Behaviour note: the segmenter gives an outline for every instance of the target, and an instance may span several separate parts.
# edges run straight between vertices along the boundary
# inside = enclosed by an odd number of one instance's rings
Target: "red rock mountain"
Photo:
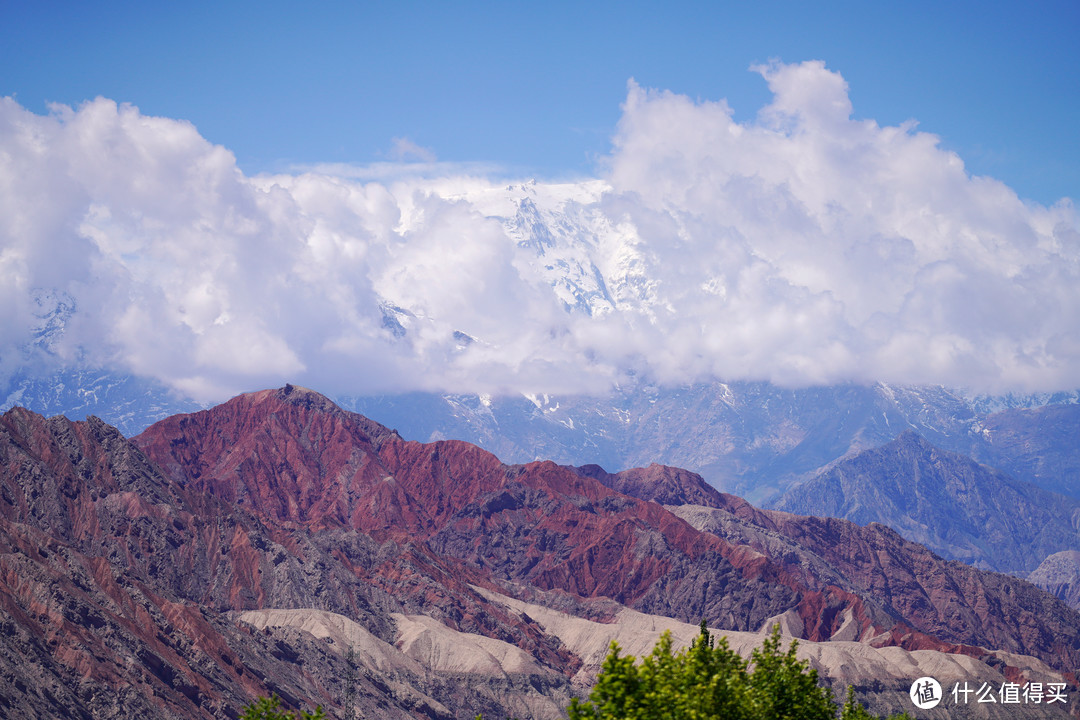
[[[606,596],[635,608],[688,620],[717,617],[729,629],[757,629],[765,619],[793,609],[801,616],[806,639],[827,640],[839,630],[849,607],[860,624],[856,638],[891,633],[901,643],[934,645],[914,630],[948,643],[1002,648],[1080,665],[1080,634],[1057,631],[1071,611],[1021,582],[948,563],[880,526],[869,527],[761,511],[734,497],[717,492],[692,473],[659,466],[619,473],[617,482],[602,482],[608,475],[598,468],[580,471],[543,462],[508,467],[475,446],[453,441],[424,444],[410,442],[360,416],[342,411],[321,395],[297,387],[242,396],[211,411],[169,418],[135,439],[149,456],[186,483],[272,519],[317,527],[343,525],[374,537],[422,541],[442,558],[455,558],[496,578],[587,597]],[[776,557],[764,543],[697,531],[654,504],[631,499],[649,489],[644,498],[672,504],[711,504],[764,531],[779,532],[841,572],[840,579]],[[1015,611],[995,622],[981,601],[991,589],[1013,599],[1003,605]],[[1020,616],[1029,638],[1013,638],[1004,627]]]
[[[254,697],[275,692],[293,706],[338,703],[350,672],[343,659],[303,633],[260,633],[234,619],[235,612],[260,608],[317,608],[351,618],[376,638],[392,644],[395,628],[388,613],[422,613],[451,619],[465,629],[513,639],[545,663],[573,667],[575,659],[544,634],[468,587],[475,574],[414,543],[379,542],[356,532],[316,532],[288,523],[276,523],[170,477],[114,429],[95,419],[75,424],[61,417],[47,419],[18,408],[4,414],[0,424],[0,623],[4,630],[0,656],[0,717],[41,718],[236,718],[240,708]],[[473,686],[405,664],[386,675],[353,672],[357,708],[372,717],[455,717],[449,698],[474,713],[502,711],[500,698],[513,690],[497,677]],[[567,698],[567,679],[541,678],[538,686]]]
[[[0,421],[0,623],[6,631],[0,649],[0,708],[30,708],[25,717],[231,717],[252,696],[277,691],[291,706],[338,705],[349,692],[360,709],[379,717],[457,717],[522,715],[544,702],[565,706],[584,658],[537,619],[492,598],[513,596],[596,620],[611,620],[621,606],[695,623],[703,616],[719,628],[756,631],[777,618],[806,640],[859,639],[873,644],[956,651],[993,663],[1011,678],[1026,672],[999,649],[1034,656],[1068,674],[1080,666],[1080,616],[1052,597],[1018,581],[947,563],[885,529],[762,511],[710,488],[692,473],[659,466],[611,475],[598,468],[575,469],[544,462],[510,466],[463,442],[414,443],[303,388],[288,387],[240,396],[211,410],[167,418],[131,441],[94,418],[81,424],[12,409]],[[484,653],[525,674],[462,672],[452,645],[437,645],[444,634],[485,647]],[[266,613],[292,609],[337,619],[337,635],[273,625]],[[346,636],[375,653],[359,675],[332,645]],[[420,632],[418,645],[401,628]],[[252,626],[255,611],[267,622]]]
[[[844,589],[904,623],[890,629],[888,642],[910,648],[940,647],[939,642],[1033,654],[1053,664],[1069,657],[1061,667],[1068,670],[1080,669],[1080,646],[1075,635],[1058,631],[1073,621],[1061,602],[1016,577],[981,571],[962,563],[948,561],[878,522],[863,526],[845,520],[803,516],[780,511],[758,509],[738,497],[715,490],[692,472],[655,465],[609,475],[593,465],[577,469],[617,490],[644,499],[660,501],[697,528],[718,535],[735,544],[748,546],[773,558],[782,558],[788,572],[800,577],[808,587],[816,588],[826,583]],[[843,611],[843,607],[822,607],[817,622]],[[803,636],[813,638],[813,618]],[[977,657],[981,653],[973,648],[961,650]],[[903,624],[916,631],[906,634]]]
[[[617,493],[598,481],[547,461],[507,467],[491,454],[463,442],[447,441],[425,444],[404,441],[394,433],[358,415],[339,410],[320,394],[293,387],[241,396],[209,411],[172,417],[154,425],[134,440],[146,454],[188,488],[234,503],[273,523],[310,529],[345,528],[382,542],[412,543],[436,554],[440,562],[454,562],[453,574],[466,573],[476,583],[488,577],[586,597],[608,597],[631,606],[693,621],[703,617],[723,617],[732,629],[757,629],[766,619],[799,604],[799,587],[790,587],[780,567],[766,557],[696,530],[658,505]]]

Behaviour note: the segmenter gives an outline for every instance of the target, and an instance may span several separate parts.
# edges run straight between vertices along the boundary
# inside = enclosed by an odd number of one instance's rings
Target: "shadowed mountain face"
[[[604,396],[527,396],[487,397],[417,393],[394,396],[344,399],[348,407],[395,426],[408,438],[425,440],[451,437],[469,440],[511,461],[545,458],[571,464],[596,463],[609,469],[642,466],[657,462],[697,471],[714,486],[758,502],[765,502],[844,458],[886,443],[911,430],[943,449],[964,453],[1041,487],[1073,497],[1080,497],[1080,410],[1075,393],[1025,397],[971,398],[960,392],[933,386],[844,385],[787,390],[761,382],[705,383],[679,387],[656,387],[644,382],[633,382]]]
[[[373,717],[472,717],[476,714],[555,717],[573,692],[581,692],[587,661],[565,623],[606,621],[615,629],[631,611],[740,631],[756,631],[776,621],[807,641],[862,640],[867,653],[880,646],[958,652],[988,677],[1048,678],[1080,668],[1080,617],[1056,600],[1018,581],[943,562],[888,530],[762,511],[710,488],[694,474],[660,465],[610,476],[599,468],[574,469],[544,462],[507,466],[480,448],[461,442],[414,443],[301,387],[288,387],[238,397],[211,410],[167,418],[130,442],[95,418],[81,424],[12,409],[0,421],[0,621],[6,631],[0,645],[0,707],[29,708],[25,717],[231,717],[252,696],[276,691],[291,705],[340,707],[351,686],[357,707]],[[358,647],[365,659],[357,672],[342,657],[345,645]],[[567,620],[539,620],[541,604]],[[520,608],[507,595],[536,604]]]
[[[1076,498],[1080,496],[1080,405],[1049,405],[1030,409],[1012,409],[989,416],[985,423],[985,432],[980,435],[982,442],[974,443],[969,451],[972,457],[999,468],[1020,479],[1030,481],[1045,489]],[[963,446],[952,449],[964,451]]]
[[[265,607],[317,608],[351,618],[385,644],[394,642],[396,629],[390,613],[454,616],[459,628],[484,628],[489,635],[510,637],[550,664],[573,666],[575,660],[552,641],[469,588],[470,572],[434,556],[426,547],[406,542],[381,541],[347,530],[318,533],[267,518],[168,477],[135,446],[98,420],[74,423],[14,409],[0,422],[0,530],[0,609],[5,629],[0,666],[11,680],[0,688],[0,707],[18,708],[18,717],[236,717],[241,706],[256,695],[276,692],[292,706],[339,703],[350,672],[340,653],[328,652],[309,635],[289,631],[263,633],[233,619],[231,613]],[[455,698],[466,707],[499,711],[510,688],[498,677],[470,686],[405,665],[381,676],[352,672],[358,709],[381,717],[454,716],[444,698]],[[536,682],[555,698],[569,698],[566,679],[553,674]]]
[[[209,607],[236,601],[252,568],[243,547],[274,547],[270,532],[251,515],[207,497],[186,498],[129,442],[102,422],[71,423],[60,417],[47,420],[17,408],[5,414],[0,425],[0,461],[3,467],[0,501],[3,552],[0,556],[0,602],[5,628],[2,662],[6,678],[0,699],[8,717],[212,717],[258,690],[274,689],[289,697],[311,696],[313,686],[280,666],[273,640],[226,621]],[[319,671],[329,674],[342,669],[323,664]]]
[[[1025,576],[1037,567],[1047,556],[1063,550],[1080,548],[1080,501],[1017,480],[961,455],[938,449],[910,431],[883,446],[842,461],[819,476],[791,490],[776,503],[775,508],[801,514],[844,518],[859,524],[879,522],[947,557],[989,569]]]

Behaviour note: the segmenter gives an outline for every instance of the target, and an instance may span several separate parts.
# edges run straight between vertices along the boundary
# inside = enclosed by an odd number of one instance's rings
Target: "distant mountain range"
[[[423,393],[359,397],[344,395],[333,398],[341,407],[370,416],[414,440],[462,439],[485,448],[513,463],[547,459],[570,464],[597,464],[612,470],[658,462],[691,469],[722,490],[734,492],[764,503],[842,458],[885,444],[910,429],[940,448],[964,454],[1046,489],[1080,499],[1080,406],[1077,392],[1032,396],[972,397],[943,387],[840,386],[788,390],[765,383],[709,383],[667,388],[642,381],[601,396],[506,395],[499,396]],[[131,436],[169,415],[203,408],[154,381],[101,370],[71,369],[43,375],[22,373],[9,378],[0,410],[21,406],[47,416],[62,414],[74,420],[94,414]]]
[[[713,485],[766,506],[884,524],[948,557],[1024,577],[1052,553],[1079,548],[1070,514],[1080,496],[1080,406],[1074,393],[1034,396],[974,397],[939,387],[843,386],[788,391],[763,383],[714,383],[667,389],[642,382],[604,396],[489,396],[413,393],[391,396],[337,398],[340,404],[396,428],[404,437],[421,440],[464,439],[515,463],[545,458],[572,465],[595,464],[610,470],[661,462],[698,472]],[[21,403],[43,414],[100,415],[132,435],[168,415],[200,409],[150,381],[98,372],[72,370],[37,378],[20,376],[8,390],[6,407]],[[943,457],[953,458],[936,476],[955,478],[941,486],[967,494],[916,508],[910,498],[881,496],[885,472],[895,488],[906,488],[914,464],[895,452],[887,459],[873,452],[905,436],[921,438]],[[960,471],[965,462],[985,464],[984,471]],[[971,515],[956,504],[985,505]],[[832,490],[828,501],[820,492],[830,482]],[[1013,488],[1009,501],[1000,492],[1006,485]],[[837,486],[838,472],[848,479]],[[934,512],[936,521],[919,515]]]
[[[0,388],[0,411],[23,406],[47,417],[58,415],[80,420],[92,415],[104,420],[129,436],[137,434],[153,423],[173,414],[198,410],[204,407],[168,389],[159,382],[126,374],[113,372],[100,368],[70,368],[48,373],[21,371],[8,378],[6,387]]]
[[[765,383],[705,383],[682,387],[661,387],[642,382],[604,396],[534,396],[498,397],[424,394],[338,399],[342,406],[379,419],[413,440],[456,438],[474,442],[513,462],[547,458],[571,464],[595,463],[612,470],[658,462],[691,469],[722,490],[737,493],[757,502],[765,502],[841,459],[884,444],[910,429],[937,446],[1004,469],[1015,477],[1072,497],[1080,497],[1080,406],[1075,393],[1017,397],[970,397],[948,388],[847,385],[788,390]]]
[[[843,518],[859,524],[882,523],[948,558],[996,571],[1026,576],[1048,556],[1058,552],[1080,548],[1080,501],[1018,480],[959,454],[940,450],[910,430],[887,444],[842,460],[818,476],[788,491],[773,507],[801,514]]]
[[[803,642],[801,653],[838,685],[853,683],[874,709],[908,709],[907,690],[915,676],[933,675],[942,681],[1075,683],[1080,661],[1080,613],[1022,580],[946,560],[884,527],[763,510],[713,488],[695,473],[659,465],[617,473],[544,461],[507,465],[478,446],[459,441],[414,442],[307,389],[290,386],[244,395],[213,408],[161,420],[131,441],[95,417],[79,423],[13,408],[0,419],[0,657],[0,707],[24,717],[234,717],[240,705],[259,693],[277,692],[290,706],[341,708],[347,696],[369,717],[558,717],[570,696],[585,691],[611,638],[631,652],[645,652],[664,627],[686,643],[702,616],[746,653],[776,621]],[[1021,707],[992,717],[1054,717],[1056,707]]]
[[[936,386],[850,385],[788,389],[762,382],[712,382],[655,384],[655,372],[615,353],[602,377],[618,377],[620,385],[597,395],[415,393],[354,397],[340,380],[336,403],[378,420],[413,440],[461,439],[484,447],[510,463],[546,459],[577,465],[593,463],[614,471],[658,462],[694,470],[716,487],[764,504],[842,458],[888,442],[910,429],[940,448],[960,453],[1055,492],[1080,498],[1080,407],[1077,392],[990,398]],[[461,201],[506,235],[516,277],[572,320],[625,315],[682,324],[691,308],[677,302],[688,277],[723,284],[725,268],[701,268],[685,252],[660,253],[672,243],[646,241],[652,230],[618,222],[628,197],[613,197],[604,181],[563,184],[527,182],[500,186],[466,184],[450,200]],[[201,407],[152,380],[93,366],[68,331],[86,309],[66,290],[41,288],[31,291],[35,322],[20,358],[8,356],[0,366],[0,410],[20,405],[45,415],[64,414],[75,420],[94,413],[130,436],[169,415]],[[356,311],[367,319],[370,339],[409,358],[417,337],[425,347],[434,342],[451,357],[462,348],[487,342],[474,328],[458,327],[408,294],[383,287],[368,294]],[[673,226],[654,231],[676,243],[686,230]],[[739,377],[755,376],[754,367],[741,369]]]

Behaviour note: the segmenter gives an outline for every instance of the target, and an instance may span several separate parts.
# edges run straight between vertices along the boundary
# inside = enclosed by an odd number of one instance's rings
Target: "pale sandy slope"
[[[261,610],[242,613],[240,619],[257,627],[291,626],[328,640],[338,653],[351,646],[360,664],[382,671],[403,671],[419,674],[425,671],[455,674],[512,675],[548,675],[555,671],[540,666],[529,654],[509,643],[478,635],[458,632],[426,616],[393,614],[398,630],[395,644],[386,643],[344,616],[320,610]],[[923,676],[936,677],[943,685],[957,681],[1001,683],[1006,680],[998,670],[977,659],[929,650],[908,651],[897,647],[874,647],[865,643],[846,641],[813,642],[801,640],[797,652],[824,676],[857,685],[874,680],[904,682]],[[595,622],[479,588],[474,588],[492,600],[532,619],[583,661],[575,683],[584,685],[590,683],[614,640],[624,654],[647,655],[665,629],[671,632],[676,648],[688,645],[699,632],[698,626],[622,608],[611,623]],[[1061,676],[1038,659],[998,652],[1011,666],[1022,668],[1031,681],[1061,682]],[[732,649],[746,656],[764,640],[765,632],[713,631],[726,638]],[[777,620],[784,626],[787,617],[769,620],[763,630]]]

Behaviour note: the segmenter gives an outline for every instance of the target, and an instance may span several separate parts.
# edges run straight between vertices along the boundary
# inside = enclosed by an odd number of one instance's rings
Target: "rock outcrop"
[[[1050,555],[1027,577],[1028,581],[1061,599],[1074,609],[1080,608],[1080,551],[1074,550],[1067,550]]]
[[[367,715],[385,717],[556,716],[572,694],[584,690],[596,661],[551,613],[574,617],[595,641],[599,626],[693,627],[704,616],[719,630],[754,634],[776,622],[806,641],[860,642],[846,653],[887,662],[874,648],[933,652],[943,665],[973,663],[985,677],[1060,679],[1080,667],[1080,616],[1052,597],[1018,581],[967,568],[967,574],[889,531],[756,509],[740,499],[717,492],[689,472],[657,466],[615,474],[542,462],[506,466],[491,454],[464,442],[415,443],[362,416],[342,411],[318,393],[290,386],[241,396],[210,410],[164,419],[130,442],[96,418],[79,424],[13,409],[0,421],[0,708],[28,717],[232,718],[251,697],[276,691],[290,707],[353,705]],[[870,686],[873,682],[821,649],[821,668],[846,666],[843,677]]]

